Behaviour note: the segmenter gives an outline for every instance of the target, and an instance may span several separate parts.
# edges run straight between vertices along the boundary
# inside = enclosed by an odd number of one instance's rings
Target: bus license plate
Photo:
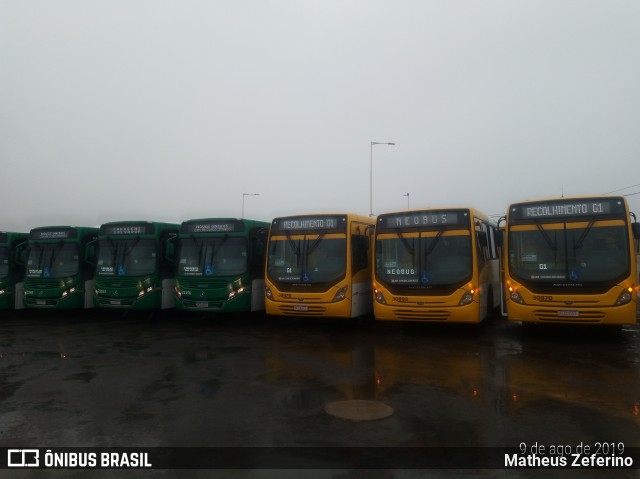
[[[304,305],[297,305],[293,307],[294,311],[308,311],[308,306]]]
[[[121,305],[121,300],[111,300],[108,302],[112,305]]]
[[[36,304],[39,305],[46,305],[46,300],[36,300]]]
[[[197,302],[196,305],[197,308],[206,308],[208,307],[208,303],[206,302]]]
[[[558,316],[569,317],[579,317],[579,311],[573,310],[560,310],[557,312]]]

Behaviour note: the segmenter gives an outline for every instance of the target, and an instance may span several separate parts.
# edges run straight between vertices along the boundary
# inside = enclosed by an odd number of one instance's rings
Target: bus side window
[[[491,226],[488,227],[489,243],[489,255],[490,259],[497,259],[498,255],[497,254],[496,237],[498,233],[495,227]]]
[[[480,268],[484,267],[485,262],[487,258],[486,257],[486,248],[487,240],[486,233],[483,231],[476,230],[476,248],[478,259],[478,264]]]

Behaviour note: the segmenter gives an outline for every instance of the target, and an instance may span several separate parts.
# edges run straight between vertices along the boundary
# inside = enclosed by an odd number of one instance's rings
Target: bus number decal
[[[408,297],[394,296],[393,299],[396,302],[408,302]]]
[[[544,302],[549,302],[553,300],[552,296],[544,295],[534,295],[533,298],[534,300]]]
[[[547,264],[539,264],[539,269],[542,270],[547,270],[548,268],[547,269]]]

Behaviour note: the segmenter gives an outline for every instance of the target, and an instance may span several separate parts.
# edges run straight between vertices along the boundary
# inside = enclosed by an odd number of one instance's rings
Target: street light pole
[[[407,194],[402,195],[407,197],[407,209],[410,209],[410,193],[405,193]]]
[[[373,176],[372,172],[373,166],[373,145],[383,145],[394,146],[396,143],[388,142],[375,142],[371,141],[370,144],[370,212],[369,216],[374,216],[373,212],[373,208],[372,203],[373,205],[372,194],[372,185],[373,181],[372,180]]]
[[[261,194],[255,193],[242,193],[242,211],[241,218],[244,219],[245,203],[245,197],[248,196],[258,196]]]

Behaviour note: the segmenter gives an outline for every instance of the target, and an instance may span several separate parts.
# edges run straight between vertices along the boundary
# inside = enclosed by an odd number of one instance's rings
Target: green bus
[[[176,298],[176,309],[193,311],[228,312],[259,311],[264,309],[264,260],[269,228],[269,223],[244,219],[215,218],[211,219],[196,219],[182,222],[178,239],[178,255],[175,292]]]
[[[27,245],[28,234],[24,233],[8,232],[0,232],[0,310],[23,309],[24,271],[24,261],[22,257]]]
[[[95,256],[95,245],[98,229],[89,227],[50,226],[31,229],[29,233],[24,286],[24,307],[35,309],[77,309],[93,307],[93,275]]]
[[[124,310],[148,310],[174,308],[174,296],[175,280],[173,276],[173,238],[178,235],[179,225],[175,224],[143,221],[108,222],[101,226],[98,236],[98,249],[95,273],[95,302],[97,307]]]

